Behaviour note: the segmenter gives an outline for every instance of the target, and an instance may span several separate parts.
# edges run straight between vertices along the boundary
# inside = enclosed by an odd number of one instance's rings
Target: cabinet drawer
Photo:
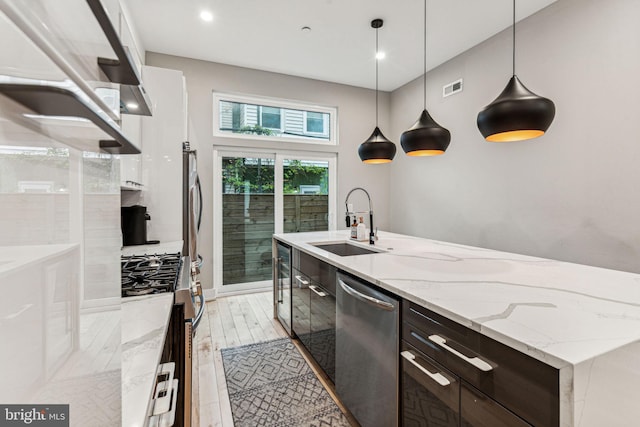
[[[405,300],[403,304],[403,315],[402,338],[456,374],[476,388],[486,394],[529,422],[534,425],[559,426],[559,393],[558,370],[532,358],[518,351],[415,304]]]
[[[336,295],[336,269],[335,267],[301,251],[296,251],[297,255],[294,259],[294,264],[297,269],[314,281],[320,284],[329,291],[332,295]]]
[[[532,427],[532,426],[499,404],[462,381],[460,392],[460,407],[461,425],[465,427]]]

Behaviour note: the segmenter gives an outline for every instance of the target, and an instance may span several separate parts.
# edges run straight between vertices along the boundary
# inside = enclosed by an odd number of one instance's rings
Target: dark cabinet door
[[[310,291],[309,286],[311,283],[310,278],[294,268],[292,271],[292,330],[306,348],[311,352],[311,322]]]
[[[520,418],[483,393],[474,388],[463,381],[461,385],[460,399],[461,403],[461,427],[531,427],[531,425]]]
[[[401,363],[402,423],[403,427],[459,427],[460,387],[460,381],[458,377],[407,343],[403,341],[401,349]]]
[[[316,282],[312,282],[309,286],[311,299],[311,354],[316,361],[329,377],[335,383],[336,317],[336,297],[326,288]]]
[[[292,321],[291,317],[292,309],[291,301],[292,297],[291,270],[292,263],[291,248],[277,241],[275,245],[276,253],[274,260],[274,272],[273,276],[274,284],[274,303],[278,319],[289,335],[291,335]]]

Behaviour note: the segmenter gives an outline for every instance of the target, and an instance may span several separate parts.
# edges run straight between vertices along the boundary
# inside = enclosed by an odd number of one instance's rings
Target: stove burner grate
[[[122,277],[122,296],[136,296],[167,292],[172,292],[176,287],[181,265],[181,257],[179,252],[175,254],[159,254],[139,256],[122,257],[121,261]]]

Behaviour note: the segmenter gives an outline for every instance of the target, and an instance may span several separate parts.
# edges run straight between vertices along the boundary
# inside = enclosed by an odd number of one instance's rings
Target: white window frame
[[[327,121],[327,117],[323,115],[323,132],[317,132],[309,131],[308,128],[308,113],[311,111],[303,111],[303,131],[305,134],[312,135],[317,135],[319,136],[326,135],[325,129],[326,129],[328,125],[330,120],[330,115],[328,120]],[[317,111],[312,111],[315,112]],[[320,113],[322,112],[317,112]]]
[[[228,138],[240,140],[254,140],[271,141],[283,143],[298,143],[309,144],[319,146],[338,146],[337,117],[338,111],[336,107],[330,107],[296,101],[282,99],[217,92],[213,91],[213,137]],[[243,134],[220,130],[221,115],[220,106],[220,101],[225,101],[262,106],[266,106],[284,109],[299,110],[304,111],[304,129],[306,129],[306,111],[310,111],[328,114],[329,135],[329,139],[320,139],[312,137],[321,134],[309,133],[310,137],[283,136]],[[283,127],[284,114],[281,114],[281,132]]]

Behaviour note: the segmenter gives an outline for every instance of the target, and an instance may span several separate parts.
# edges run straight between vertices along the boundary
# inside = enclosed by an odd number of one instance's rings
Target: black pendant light
[[[383,135],[378,126],[378,58],[376,57],[376,126],[370,137],[359,146],[358,153],[361,159],[364,163],[373,164],[390,163],[393,159],[396,152],[396,147],[394,143],[389,140]],[[383,19],[374,19],[371,23],[371,27],[376,29],[376,55],[378,54],[378,29],[382,27],[383,23]]]
[[[550,99],[539,96],[528,90],[520,81],[515,74],[515,0],[513,0],[513,76],[501,94],[478,114],[477,121],[478,128],[487,141],[494,142],[505,142],[520,141],[535,138],[544,134],[551,124],[555,115],[555,105]]]
[[[427,88],[426,83],[427,69],[426,65],[427,29],[427,0],[424,0],[424,72],[423,76],[424,94],[423,112],[413,126],[402,134],[400,140],[401,145],[406,154],[410,156],[433,156],[443,154],[449,145],[451,137],[449,131],[441,126],[431,117],[426,108],[426,94]]]

